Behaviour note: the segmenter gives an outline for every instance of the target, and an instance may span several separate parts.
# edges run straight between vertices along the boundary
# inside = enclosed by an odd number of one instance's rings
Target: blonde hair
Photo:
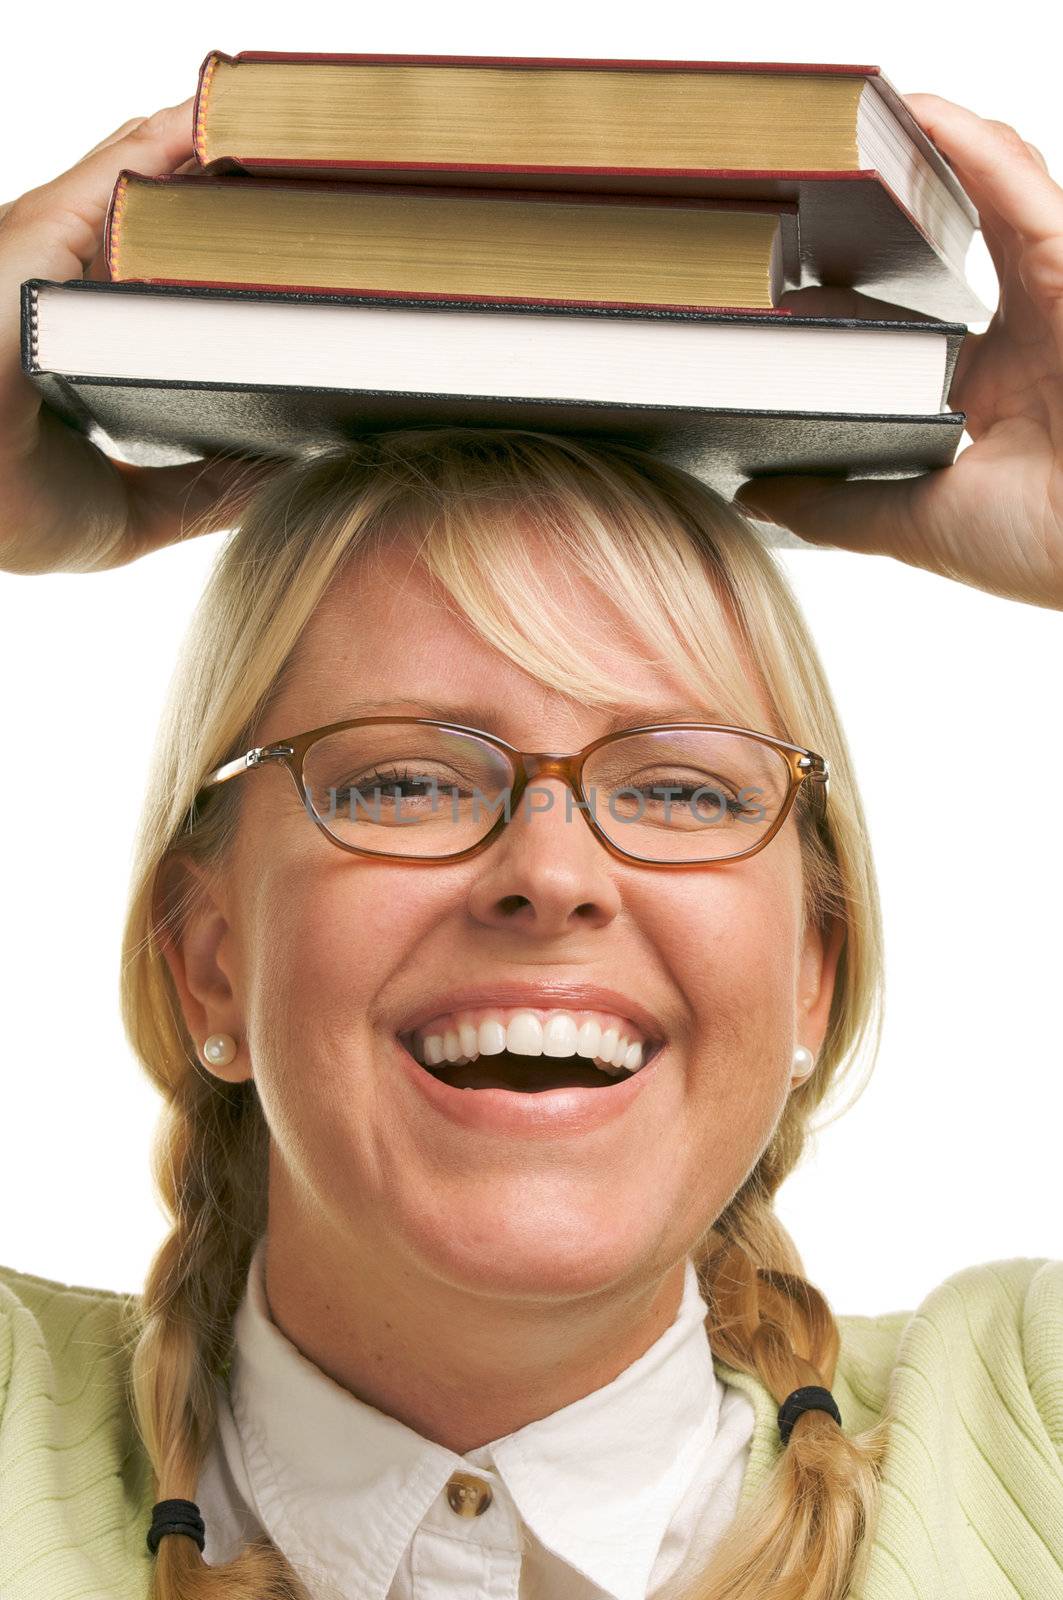
[[[542,529],[565,562],[619,602],[664,664],[725,712],[725,719],[823,752],[832,769],[828,815],[822,823],[801,792],[795,815],[802,849],[804,914],[826,931],[839,919],[846,930],[827,1029],[814,1073],[793,1092],[755,1168],[691,1252],[710,1312],[705,1325],[712,1349],[725,1363],[757,1377],[780,1404],[799,1385],[832,1385],[839,1348],[838,1328],[824,1295],[806,1280],[799,1252],[773,1211],[773,1197],[802,1156],[815,1112],[866,1053],[872,1065],[881,1034],[883,975],[880,910],[869,842],[846,743],[818,655],[783,571],[740,513],[700,481],[629,446],[513,429],[419,427],[376,434],[302,458],[256,492],[219,554],[184,640],[161,723],[136,848],[123,945],[121,1005],[130,1044],[165,1100],[152,1153],[152,1172],[173,1228],[151,1263],[131,1333],[131,1404],[154,1470],[158,1498],[193,1499],[215,1425],[217,1382],[228,1374],[234,1316],[266,1217],[268,1132],[253,1082],[226,1084],[204,1069],[185,1025],[159,936],[178,936],[188,902],[172,891],[169,868],[178,855],[215,867],[235,838],[241,782],[222,785],[199,811],[192,804],[205,773],[253,745],[260,720],[294,669],[296,644],[333,578],[392,538],[413,536],[416,555],[485,640],[547,686],[604,707],[614,698],[583,655],[565,600],[527,561],[528,522]],[[765,1485],[723,1536],[689,1600],[841,1600],[870,1545],[887,1424],[849,1438],[827,1413],[801,1414]],[[167,1536],[155,1556],[153,1600],[306,1600],[305,1585],[265,1534],[224,1565],[208,1566],[191,1537]]]

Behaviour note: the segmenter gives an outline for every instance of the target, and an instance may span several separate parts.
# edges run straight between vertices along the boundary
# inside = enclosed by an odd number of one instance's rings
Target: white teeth
[[[459,1035],[463,1054],[467,1058],[474,1059],[479,1055],[478,1030],[472,1023],[461,1023],[459,1027]]]
[[[425,1037],[424,1044],[424,1049],[426,1064],[431,1065],[438,1065],[444,1059],[444,1045],[443,1036],[439,1034],[430,1034]]]
[[[567,1013],[560,1012],[549,1017],[543,1029],[542,1052],[545,1056],[556,1057],[567,1057],[576,1053],[578,1031],[575,1019]]]
[[[543,1054],[543,1026],[539,1019],[531,1012],[519,1012],[511,1019],[506,1030],[506,1048],[510,1053],[531,1056]]]
[[[469,1062],[507,1050],[518,1056],[564,1058],[578,1056],[593,1062],[601,1070],[614,1077],[639,1071],[642,1065],[644,1049],[642,1040],[629,1038],[616,1023],[604,1027],[592,1017],[579,1023],[576,1017],[565,1011],[554,1012],[543,1021],[533,1011],[517,1011],[506,1024],[499,1018],[484,1019],[479,1024],[466,1020],[423,1036],[419,1051],[415,1043],[413,1049],[428,1067]]]
[[[486,1020],[481,1022],[478,1029],[479,1049],[481,1054],[488,1055],[494,1055],[502,1052],[506,1047],[506,1027],[498,1020]]]
[[[602,1031],[600,1025],[592,1019],[587,1019],[578,1030],[575,1053],[583,1057],[593,1059],[598,1055]]]
[[[453,1063],[458,1061],[462,1056],[462,1051],[460,1039],[456,1029],[447,1029],[444,1035],[444,1054],[447,1061]]]

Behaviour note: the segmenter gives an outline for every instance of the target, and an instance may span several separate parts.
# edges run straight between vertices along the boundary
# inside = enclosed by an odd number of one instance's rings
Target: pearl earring
[[[206,1061],[209,1065],[228,1065],[234,1058],[237,1052],[236,1042],[230,1035],[223,1033],[217,1033],[207,1037],[203,1047],[203,1054]]]
[[[815,1059],[813,1053],[806,1046],[799,1046],[794,1050],[793,1059],[793,1074],[802,1078],[809,1076],[813,1068]]]

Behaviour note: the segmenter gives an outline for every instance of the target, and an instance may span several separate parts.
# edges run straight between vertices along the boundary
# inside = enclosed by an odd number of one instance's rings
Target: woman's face
[[[556,781],[537,783],[556,794],[551,810],[517,808],[503,833],[482,853],[457,863],[391,865],[333,847],[307,815],[286,770],[270,763],[244,777],[236,853],[183,937],[184,961],[172,964],[196,1045],[213,1031],[229,1032],[240,1046],[232,1066],[210,1069],[230,1081],[253,1076],[272,1136],[269,1228],[345,1240],[355,1260],[392,1262],[397,1270],[483,1294],[574,1294],[666,1273],[719,1214],[759,1158],[786,1103],[798,1043],[818,1051],[826,1027],[838,950],[801,931],[801,863],[793,813],[768,847],[741,862],[677,872],[627,863],[608,853]],[[377,702],[371,713],[423,714],[422,698],[526,751],[576,751],[605,731],[607,715],[544,688],[483,641],[441,600],[421,568],[396,544],[368,570],[344,572],[323,600],[301,640],[298,670],[257,731],[260,744],[361,713],[362,702]],[[438,1001],[470,986],[511,999],[513,984],[530,986],[527,1003],[536,1006],[536,985],[600,985],[652,1016],[665,1043],[645,1084],[620,1114],[595,1127],[501,1133],[463,1125],[440,1112],[399,1058],[396,1035]],[[620,701],[640,708],[626,725],[659,720],[690,694],[642,655],[618,609],[575,575],[571,627]],[[528,556],[547,567],[557,559],[542,542]]]

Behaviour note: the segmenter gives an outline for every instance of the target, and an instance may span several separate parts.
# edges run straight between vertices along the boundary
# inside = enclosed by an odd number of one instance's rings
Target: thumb
[[[62,174],[21,195],[0,214],[0,432],[11,427],[10,405],[21,422],[37,416],[42,398],[20,367],[20,283],[31,278],[65,281],[102,274],[102,250],[106,216],[118,173],[125,167],[153,176],[168,172],[192,152],[192,98],[139,121],[124,124]]]
[[[146,117],[131,118],[93,147],[66,172],[43,187],[58,192],[74,193],[85,181],[96,187],[109,181],[112,186],[120,170],[127,165],[150,176],[170,171],[174,165],[190,156],[193,150],[193,121],[194,96]]]
[[[814,546],[911,559],[906,553],[917,545],[912,518],[913,486],[920,482],[920,478],[851,480],[829,475],[760,477],[748,481],[734,494],[733,504],[757,519],[777,523]]]
[[[192,97],[179,104],[159,111],[145,119],[123,125],[64,172],[23,195],[9,207],[4,217],[2,268],[5,285],[33,276],[65,280],[78,278],[95,262],[103,240],[104,223],[117,177],[124,167],[151,177],[168,173],[192,154]]]

